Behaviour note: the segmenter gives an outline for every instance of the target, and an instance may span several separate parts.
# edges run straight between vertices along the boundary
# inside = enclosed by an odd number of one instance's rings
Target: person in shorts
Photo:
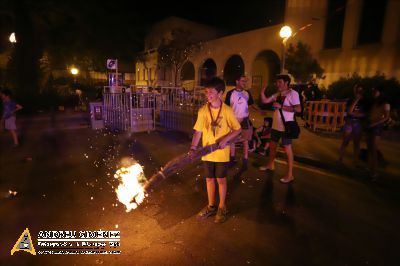
[[[225,98],[225,104],[232,107],[234,113],[241,126],[241,133],[243,148],[243,152],[242,169],[246,170],[248,166],[249,140],[251,141],[253,133],[253,127],[251,121],[249,117],[249,107],[251,107],[258,111],[260,109],[254,105],[254,101],[250,91],[245,89],[246,85],[247,79],[245,75],[240,75],[236,80],[236,87],[228,92]],[[230,166],[232,166],[236,163],[235,150],[235,145],[233,142],[231,145],[230,158]]]
[[[216,77],[208,81],[205,87],[205,92],[208,103],[199,109],[197,119],[194,128],[195,132],[192,139],[191,150],[195,150],[201,138],[203,146],[219,142],[219,149],[209,154],[202,157],[205,172],[208,201],[208,205],[202,209],[198,215],[199,218],[206,218],[215,214],[215,222],[220,223],[225,222],[227,215],[227,210],[225,201],[227,190],[227,164],[229,160],[230,149],[229,142],[236,138],[241,133],[240,125],[235,116],[231,108],[222,102],[221,98],[225,89],[225,82],[221,79]],[[216,183],[218,184],[219,200],[219,204],[217,209],[215,197],[216,187]]]
[[[10,132],[13,141],[13,145],[14,147],[18,147],[19,146],[19,142],[17,133],[16,118],[16,113],[17,111],[22,109],[23,107],[12,99],[12,92],[8,89],[3,89],[1,92],[1,97],[3,104],[3,113],[1,119],[0,125],[3,126],[4,124],[4,128]]]
[[[294,115],[301,112],[301,105],[298,92],[289,87],[291,79],[287,74],[279,74],[276,79],[276,87],[278,88],[278,92],[268,97],[265,95],[266,85],[261,92],[261,99],[263,103],[272,103],[275,110],[273,116],[273,121],[271,133],[271,137],[269,159],[266,166],[259,167],[260,171],[274,170],[274,162],[276,155],[277,146],[281,138],[283,144],[285,152],[287,156],[288,170],[285,176],[279,180],[283,183],[289,183],[294,180],[293,171],[293,165],[294,159],[292,147],[292,139],[285,137],[285,127],[279,109],[281,109],[286,122],[287,121],[294,121]]]
[[[354,159],[353,159],[355,166],[359,165],[360,145],[362,136],[363,126],[365,123],[365,118],[366,116],[365,111],[364,90],[362,86],[357,83],[354,88],[354,92],[355,98],[350,105],[347,114],[346,118],[346,122],[343,129],[343,134],[342,143],[339,150],[339,162],[342,163],[343,159],[344,152],[346,148],[351,140],[353,141],[353,153]]]

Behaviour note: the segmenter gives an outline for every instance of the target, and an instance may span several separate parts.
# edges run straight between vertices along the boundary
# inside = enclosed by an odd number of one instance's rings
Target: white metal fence
[[[128,92],[108,93],[103,93],[104,124],[106,128],[115,131],[128,131],[135,132],[150,131],[155,129],[155,97],[154,93],[141,93],[131,92],[128,90],[123,90]]]
[[[163,128],[191,133],[196,119],[198,109],[207,101],[201,88],[195,88],[192,90],[185,90],[184,88],[172,87],[163,87],[158,90],[152,90],[148,88],[127,88],[123,87],[110,92],[109,88],[104,90],[103,96],[104,122],[104,126],[112,130],[138,132],[155,130],[156,120],[156,112],[158,113],[159,125]]]

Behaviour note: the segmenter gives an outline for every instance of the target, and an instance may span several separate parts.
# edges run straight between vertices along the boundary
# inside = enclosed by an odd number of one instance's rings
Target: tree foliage
[[[174,75],[174,85],[177,86],[178,75],[182,68],[185,62],[189,60],[190,56],[201,48],[202,44],[195,41],[191,32],[180,28],[177,28],[172,30],[170,39],[164,38],[158,48],[159,61],[159,67],[171,68]]]
[[[294,47],[291,43],[286,52],[285,67],[289,72],[295,78],[296,82],[305,83],[310,81],[313,79],[314,75],[318,78],[322,78],[324,71],[321,67],[316,59],[312,55],[310,46],[306,44],[299,41]]]
[[[367,92],[367,97],[371,97],[370,95],[371,89],[375,87],[379,87],[383,89],[384,94],[390,103],[394,108],[400,108],[400,85],[399,81],[394,78],[387,78],[384,74],[378,73],[376,75],[369,77],[362,77],[356,73],[351,76],[347,77],[343,77],[338,80],[334,82],[329,86],[327,91],[327,95],[329,99],[350,99],[354,97],[353,87],[357,84],[361,84]]]

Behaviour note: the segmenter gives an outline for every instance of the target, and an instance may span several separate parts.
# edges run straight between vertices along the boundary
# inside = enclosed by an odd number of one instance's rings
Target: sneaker
[[[215,223],[222,223],[226,221],[227,217],[227,212],[228,212],[226,208],[227,207],[222,207],[224,208],[218,208],[218,209],[215,219]]]
[[[198,218],[203,219],[207,218],[216,214],[217,213],[217,209],[216,207],[212,207],[207,205],[207,206],[202,209],[198,214]]]

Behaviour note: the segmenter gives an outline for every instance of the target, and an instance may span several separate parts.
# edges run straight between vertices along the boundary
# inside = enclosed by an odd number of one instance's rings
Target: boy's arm
[[[195,130],[195,132],[193,136],[191,145],[190,150],[196,150],[200,140],[202,136],[202,132],[200,131]]]
[[[354,112],[355,107],[360,100],[361,98],[357,95],[356,99],[353,101],[349,109],[348,114],[355,117],[361,117],[358,113]]]
[[[222,139],[219,143],[219,148],[221,149],[225,148],[228,144],[228,142],[234,139],[240,134],[241,130],[242,129],[237,129],[239,130],[232,130],[229,134],[222,138]]]

